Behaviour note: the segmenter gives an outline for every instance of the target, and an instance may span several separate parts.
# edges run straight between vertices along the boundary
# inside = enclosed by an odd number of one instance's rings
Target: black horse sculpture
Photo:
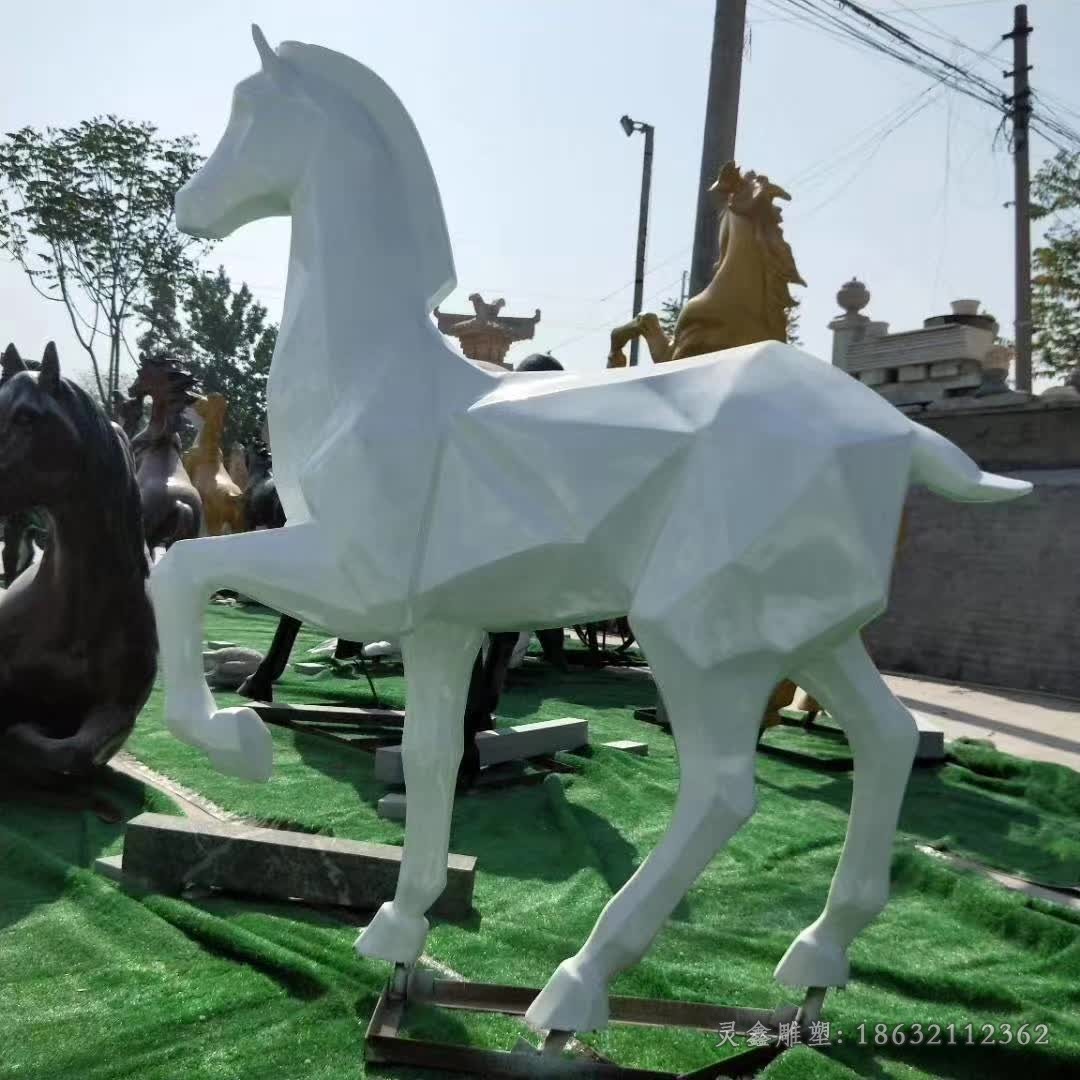
[[[122,746],[150,692],[156,671],[157,637],[146,585],[149,567],[132,456],[125,437],[81,386],[61,377],[55,345],[48,344],[37,378],[12,357],[0,385],[0,516],[17,513],[40,506],[51,521],[50,537],[41,559],[0,596],[0,770],[7,778],[41,786],[66,786],[105,763]]]
[[[246,464],[248,475],[244,496],[247,526],[250,530],[283,527],[286,519],[276,489],[276,485],[272,472],[272,462],[268,447],[260,441],[255,441],[246,453]]]
[[[168,548],[178,540],[200,535],[203,516],[202,500],[187,474],[182,461],[180,430],[184,422],[183,411],[196,400],[193,375],[177,367],[169,357],[163,356],[140,356],[138,376],[129,390],[130,412],[121,412],[125,422],[133,426],[141,420],[143,398],[150,397],[151,411],[147,425],[132,438],[131,446],[136,466],[137,485],[140,491],[145,535],[151,551],[160,546]]]

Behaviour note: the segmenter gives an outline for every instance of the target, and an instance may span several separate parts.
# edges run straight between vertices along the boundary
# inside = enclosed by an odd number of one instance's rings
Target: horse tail
[[[912,421],[915,438],[911,477],[912,481],[923,484],[932,491],[954,501],[965,502],[985,502],[1008,501],[1027,494],[1032,490],[1032,483],[982,471],[974,461],[954,444],[936,432]]]

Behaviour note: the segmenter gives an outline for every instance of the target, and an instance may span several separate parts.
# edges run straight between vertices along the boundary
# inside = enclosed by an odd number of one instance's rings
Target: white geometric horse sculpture
[[[558,969],[527,1015],[537,1029],[591,1030],[607,1023],[607,985],[617,971],[638,961],[700,871],[753,811],[755,746],[763,704],[782,675],[811,691],[845,727],[855,758],[854,796],[847,838],[824,912],[792,945],[775,973],[788,986],[844,985],[849,943],[886,903],[892,836],[916,744],[914,720],[887,689],[860,644],[859,629],[884,608],[901,506],[912,480],[956,500],[993,501],[1024,494],[1029,485],[985,474],[952,444],[914,423],[848,375],[788,345],[763,343],[675,364],[580,375],[548,372],[499,376],[450,350],[429,317],[456,282],[440,198],[423,145],[403,105],[372,72],[342,54],[290,41],[275,52],[255,29],[262,70],[237,85],[229,125],[213,156],[176,197],[177,224],[196,236],[223,237],[258,217],[290,215],[292,235],[285,311],[269,377],[269,420],[278,489],[288,523],[283,529],[179,542],[160,561],[152,576],[170,729],[229,773],[264,780],[271,771],[271,740],[250,708],[218,710],[203,678],[201,616],[208,593],[225,586],[348,639],[401,638],[407,682],[408,719],[402,748],[409,809],[398,891],[357,939],[359,953],[409,965],[420,957],[428,927],[424,914],[442,892],[467,684],[483,632],[580,623],[628,613],[667,704],[680,759],[681,783],[671,827],[658,847],[607,906],[585,946]]]

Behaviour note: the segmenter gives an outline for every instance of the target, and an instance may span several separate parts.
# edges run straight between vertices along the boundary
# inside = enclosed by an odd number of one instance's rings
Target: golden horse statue
[[[626,366],[624,347],[636,337],[644,337],[654,363],[678,360],[766,340],[787,341],[787,312],[794,304],[788,285],[806,285],[796,268],[791,250],[783,236],[780,209],[773,204],[775,199],[790,200],[790,195],[766,177],[749,171],[744,174],[731,161],[723,166],[709,191],[719,214],[719,257],[711,282],[699,293],[687,301],[680,312],[672,339],[667,339],[656,314],[648,311],[612,331],[608,367]]]
[[[203,421],[195,443],[184,456],[184,466],[203,503],[205,531],[210,536],[248,531],[243,492],[226,470],[221,447],[221,442],[227,407],[224,397],[219,394],[210,394],[197,399],[191,407]]]
[[[790,195],[763,175],[741,171],[733,161],[724,165],[709,191],[719,215],[719,256],[711,282],[681,308],[671,340],[667,337],[656,314],[648,311],[612,331],[607,367],[626,367],[625,346],[636,337],[644,337],[654,364],[675,361],[765,340],[787,341],[787,316],[794,302],[788,287],[793,284],[804,285],[781,227],[782,214],[774,199],[790,200]],[[815,715],[821,711],[817,701],[786,680],[773,691],[763,718],[763,728],[780,722],[779,710],[789,705]]]

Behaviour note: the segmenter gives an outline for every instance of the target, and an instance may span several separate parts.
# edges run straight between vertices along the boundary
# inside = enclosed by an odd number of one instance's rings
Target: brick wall
[[[881,669],[1080,697],[1080,468],[1009,473],[1035,482],[1035,492],[1009,504],[958,504],[917,488],[908,497],[907,541],[896,559],[888,611],[864,630],[869,651]]]

